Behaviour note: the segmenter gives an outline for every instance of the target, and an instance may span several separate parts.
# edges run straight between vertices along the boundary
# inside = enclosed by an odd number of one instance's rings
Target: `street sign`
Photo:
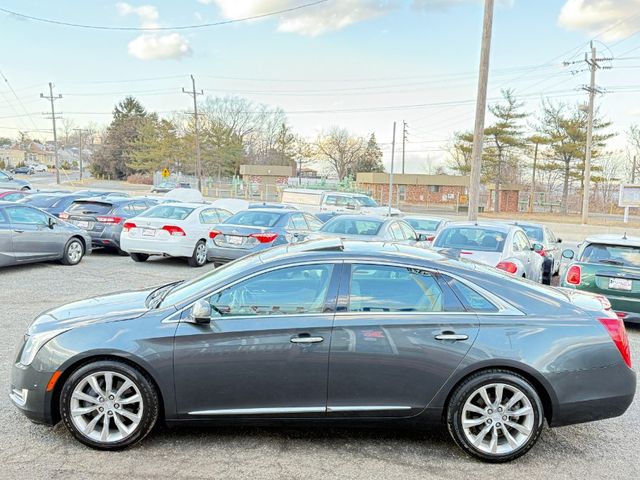
[[[166,168],[164,168],[162,172],[162,177],[165,179],[169,178],[170,174],[170,171]]]

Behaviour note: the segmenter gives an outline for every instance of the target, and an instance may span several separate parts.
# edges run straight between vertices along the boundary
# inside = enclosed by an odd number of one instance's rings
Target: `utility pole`
[[[396,132],[396,123],[394,120],[393,125],[392,147],[391,156],[391,164],[389,180],[388,208],[388,216],[391,216],[392,208],[393,181],[394,167],[395,146]]]
[[[60,94],[56,96],[53,95],[53,84],[49,81],[49,95],[47,96],[41,93],[40,97],[45,99],[50,100],[51,108],[51,116],[46,118],[52,119],[53,125],[54,149],[55,149],[54,153],[56,173],[56,183],[60,184],[59,160],[58,151],[57,135],[56,124],[56,118],[61,118],[56,116],[54,104],[55,100],[63,98]]]
[[[478,85],[472,154],[469,194],[468,217],[469,221],[477,221],[479,206],[480,188],[485,119],[487,100],[487,91],[489,68],[492,27],[493,20],[494,0],[485,0],[482,41]]]
[[[533,164],[531,189],[529,201],[529,206],[528,211],[530,214],[533,213],[534,208],[535,196],[536,184],[537,162],[539,143],[538,141],[535,142]]]
[[[402,168],[401,173],[405,175],[405,147],[407,139],[407,128],[408,124],[404,120],[403,123],[403,133],[402,154]]]
[[[83,179],[83,159],[82,155],[83,145],[83,133],[90,133],[90,130],[83,129],[79,128],[80,129],[72,129],[77,132],[78,132],[79,136],[79,180],[82,181]]]
[[[197,96],[205,93],[201,90],[197,93],[196,88],[195,79],[193,75],[190,75],[192,82],[192,91],[186,90],[183,86],[182,91],[189,95],[193,98],[194,114],[195,141],[196,151],[196,172],[198,190],[202,192],[202,171],[199,136],[199,122],[197,106]]]
[[[633,164],[631,182],[633,184],[635,184],[637,167],[637,158],[634,154],[633,160]]]

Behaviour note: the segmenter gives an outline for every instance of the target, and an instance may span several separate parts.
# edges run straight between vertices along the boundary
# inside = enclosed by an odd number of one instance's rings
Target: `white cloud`
[[[141,60],[176,59],[191,55],[192,51],[189,42],[183,35],[173,32],[169,33],[161,32],[152,32],[148,33],[143,33],[128,43],[128,51],[130,55]],[[152,5],[133,6],[124,2],[120,2],[115,5],[117,10],[120,15],[136,15],[140,20],[143,28],[147,28],[151,29],[159,27],[159,13],[157,8]]]
[[[141,60],[176,59],[191,55],[192,51],[188,41],[181,35],[177,33],[155,34],[157,33],[145,33],[132,40],[128,45],[128,51],[130,55]]]
[[[637,31],[640,27],[640,16],[636,15],[640,12],[640,0],[566,0],[559,17],[559,24],[563,27],[570,30],[582,30],[591,34],[595,34],[605,31],[601,36],[605,41],[609,41],[627,37]]]

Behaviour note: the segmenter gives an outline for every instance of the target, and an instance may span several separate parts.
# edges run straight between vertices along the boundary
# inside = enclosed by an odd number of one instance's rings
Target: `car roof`
[[[406,214],[401,217],[403,219],[430,220],[445,221],[447,221],[450,220],[444,217],[434,216],[415,214]]]
[[[591,244],[593,243],[610,245],[627,246],[632,246],[636,247],[640,246],[640,237],[628,236],[625,234],[602,234],[589,236],[585,239],[585,244]]]
[[[251,212],[260,212],[280,214],[282,215],[292,213],[302,213],[298,210],[294,209],[280,208],[275,208],[264,207],[260,208],[249,208],[242,210],[236,213]]]
[[[207,203],[183,202],[177,202],[164,202],[157,205],[158,206],[163,206],[184,207],[191,208],[195,209],[207,207],[221,209],[219,208]],[[153,200],[162,200],[160,199],[156,199],[152,197],[144,197]]]
[[[517,227],[515,225],[506,223],[498,222],[474,222],[466,221],[464,222],[454,222],[449,224],[445,226],[443,230],[445,229],[458,228],[456,227],[468,228],[491,229],[498,230],[506,233]]]
[[[350,215],[346,214],[344,215],[340,215],[335,217],[336,219],[345,220],[357,220],[374,221],[383,223],[390,220],[397,220],[397,218],[393,218],[376,215],[364,215],[352,214]],[[330,219],[333,220],[335,219]]]

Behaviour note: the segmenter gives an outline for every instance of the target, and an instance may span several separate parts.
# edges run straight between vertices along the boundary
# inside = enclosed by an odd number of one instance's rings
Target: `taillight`
[[[427,236],[426,239],[426,241],[432,242],[435,238],[435,236],[433,235],[429,236]]]
[[[474,253],[470,251],[460,251],[460,254],[463,255],[471,255]]]
[[[249,237],[254,238],[259,242],[262,243],[270,243],[274,241],[278,236],[278,234],[276,233],[256,233],[254,234],[250,234]]]
[[[221,232],[216,230],[213,230],[209,232],[209,238],[213,239],[217,236],[221,234]]]
[[[162,231],[163,230],[167,231],[170,235],[175,236],[186,236],[186,234],[184,230],[180,227],[178,226],[166,225],[162,227]]]
[[[112,216],[99,216],[95,218],[97,219],[96,220],[101,223],[112,224],[118,224],[122,221],[122,217]]]
[[[59,218],[65,220],[69,218],[70,216],[69,214],[65,212],[61,212],[59,215]]]
[[[615,312],[618,318],[623,320],[623,319],[627,317],[629,315],[625,312]]]
[[[516,273],[518,269],[517,265],[512,262],[504,261],[500,261],[495,267],[499,269],[507,272],[511,274],[515,274]]]
[[[135,223],[131,222],[125,222],[123,226],[123,231],[128,232],[130,229],[138,227],[137,226]]]
[[[631,356],[629,342],[623,320],[619,318],[598,318],[599,322],[604,326],[616,346],[620,352],[621,355],[626,364],[631,368]]]
[[[545,257],[547,252],[543,249],[539,250],[536,250],[536,254],[537,252],[540,256]]]
[[[572,265],[567,271],[565,279],[566,283],[573,285],[580,285],[581,281],[581,267],[578,265]]]

